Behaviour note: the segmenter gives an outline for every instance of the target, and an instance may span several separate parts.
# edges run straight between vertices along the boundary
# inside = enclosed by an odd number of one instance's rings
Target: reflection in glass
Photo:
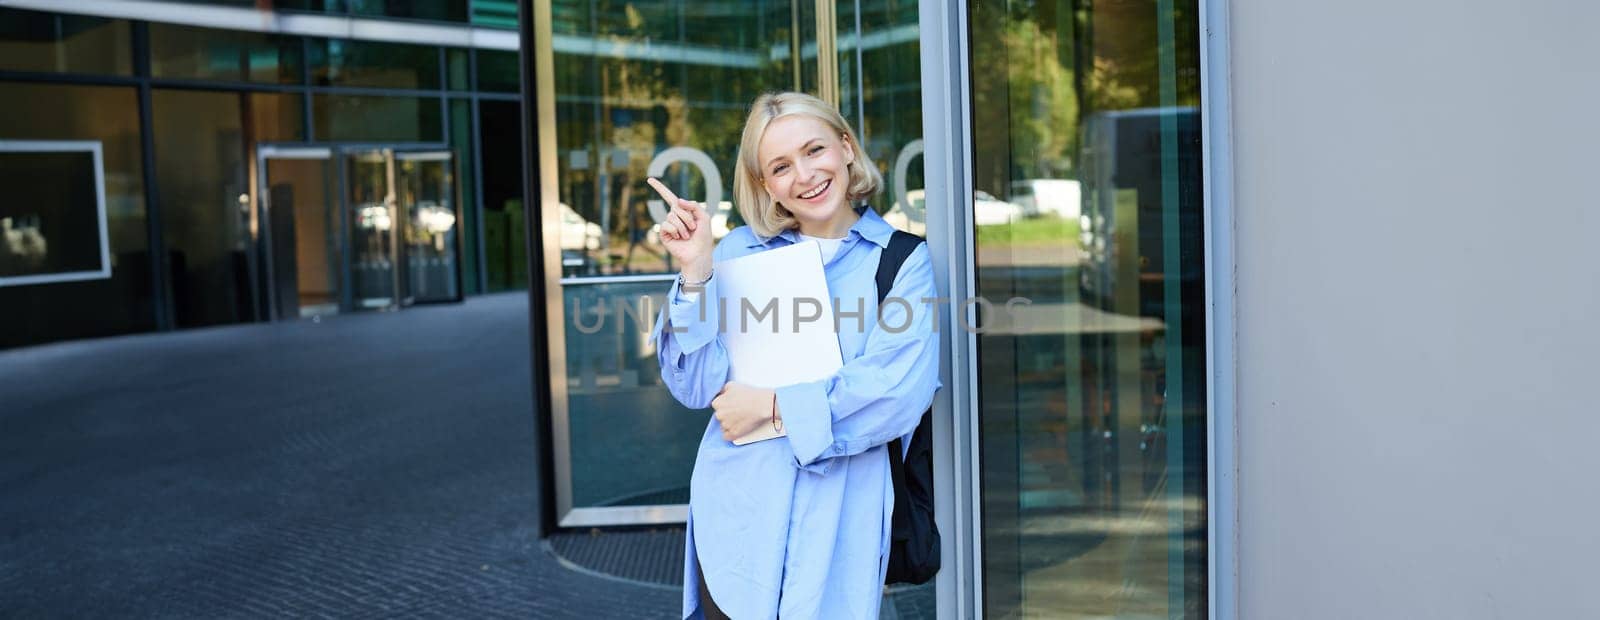
[[[522,202],[521,108],[517,102],[482,100],[479,104],[480,122],[478,126],[482,180],[484,265],[488,288],[490,292],[526,288],[528,284],[526,245],[526,222]]]
[[[203,28],[159,23],[149,23],[151,73],[156,77],[295,84],[302,83],[302,53],[299,37],[240,31]]]
[[[460,295],[457,261],[457,212],[454,194],[453,159],[448,152],[396,153],[396,188],[400,211],[406,213],[407,220],[404,230],[404,245],[406,280],[406,296],[409,301],[423,302],[457,300]]]
[[[350,279],[354,306],[359,309],[389,308],[398,306],[397,289],[396,243],[394,196],[390,189],[394,178],[393,162],[387,150],[350,153],[346,158],[347,207],[350,230]]]
[[[38,286],[0,287],[0,308],[5,308],[5,320],[0,322],[0,348],[57,340],[118,334],[155,329],[150,275],[137,97],[133,87],[93,86],[0,82],[0,101],[5,101],[6,113],[0,115],[0,140],[93,140],[101,143],[105,175],[106,211],[112,270],[112,278]]]
[[[298,95],[157,89],[152,92],[152,126],[156,146],[156,170],[161,189],[163,238],[167,247],[175,323],[181,328],[256,320],[260,310],[252,282],[250,250],[252,246],[248,158],[254,143],[300,139],[302,128],[302,100]]]
[[[574,506],[662,505],[687,503],[688,485],[698,439],[706,424],[706,416],[685,410],[661,384],[650,328],[665,296],[666,282],[594,283],[565,286],[567,385],[569,401]]]
[[[479,271],[478,250],[481,240],[478,232],[477,185],[475,181],[475,151],[472,140],[475,132],[471,110],[472,102],[467,100],[454,99],[449,102],[451,133],[449,143],[457,157],[455,177],[460,188],[462,221],[461,225],[466,234],[462,236],[463,246],[461,254],[463,283],[467,295],[479,294]]]
[[[1026,298],[1030,303],[983,313],[979,352],[985,614],[991,617],[1202,617],[1206,616],[1204,324],[1198,116],[1198,54],[1194,3],[1127,4],[1080,0],[1008,7],[972,2],[974,118],[975,236],[979,294],[992,301]]]
[[[411,0],[344,0],[343,4],[347,5],[350,12],[359,15],[438,21],[463,22],[467,20],[467,7],[469,0],[433,0],[422,2]]]
[[[379,42],[336,39],[313,39],[310,45],[312,77],[314,85],[431,90],[440,87],[440,61],[438,47]]]
[[[322,141],[380,142],[438,142],[443,140],[441,103],[435,98],[342,95],[319,95],[312,95],[315,140]]]
[[[477,60],[477,89],[481,91],[496,92],[518,93],[520,89],[520,64],[519,55],[517,51],[476,50]]]
[[[126,75],[131,74],[131,33],[128,21],[0,8],[0,69],[18,71]]]
[[[336,173],[331,159],[303,159],[269,158],[265,161],[266,189],[270,223],[272,276],[278,319],[338,313],[341,303],[341,269],[339,208],[336,199]]]

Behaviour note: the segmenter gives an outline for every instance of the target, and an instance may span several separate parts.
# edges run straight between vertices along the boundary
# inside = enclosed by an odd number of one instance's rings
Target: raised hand
[[[710,275],[712,263],[711,259],[713,243],[709,212],[706,206],[702,203],[679,198],[657,179],[651,177],[646,181],[661,197],[670,208],[668,215],[660,224],[660,239],[664,247],[679,262],[684,280],[692,282],[703,280]]]

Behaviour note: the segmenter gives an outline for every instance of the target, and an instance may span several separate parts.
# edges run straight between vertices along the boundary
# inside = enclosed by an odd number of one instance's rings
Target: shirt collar
[[[849,231],[881,247],[886,247],[895,229],[878,215],[874,210],[864,204],[855,208],[860,217]],[[755,240],[748,246],[752,248],[766,246],[770,247],[773,241],[780,238],[785,240],[789,244],[797,243],[800,235],[796,229],[787,229],[774,236],[768,237],[755,236]],[[847,238],[851,237],[847,232]]]

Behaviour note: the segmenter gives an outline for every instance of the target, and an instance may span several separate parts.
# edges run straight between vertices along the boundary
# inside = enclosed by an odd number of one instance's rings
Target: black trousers
[[[719,608],[712,599],[704,575],[703,567],[702,566],[699,571],[698,593],[699,591],[700,606],[703,616],[707,620],[730,620],[728,616],[723,612]]]

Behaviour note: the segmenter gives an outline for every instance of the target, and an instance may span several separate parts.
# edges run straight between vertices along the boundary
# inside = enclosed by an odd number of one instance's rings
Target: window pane
[[[321,141],[361,141],[438,142],[443,140],[440,100],[432,98],[337,95],[313,95],[313,117],[315,121],[315,139]]]
[[[519,57],[517,52],[486,50],[477,50],[478,65],[477,84],[478,90],[483,91],[517,93],[520,88],[520,72]]]
[[[0,70],[127,75],[131,73],[131,36],[128,21],[0,8]]]
[[[551,378],[567,385],[573,507],[685,504],[696,444],[707,418],[687,413],[662,386],[648,334],[655,313],[640,309],[640,299],[648,296],[659,309],[675,268],[651,231],[654,224],[646,201],[656,197],[643,182],[650,162],[671,147],[687,147],[704,153],[714,164],[721,204],[713,221],[719,236],[741,221],[732,208],[734,158],[749,105],[763,90],[790,88],[788,57],[774,58],[774,46],[787,50],[791,3],[767,0],[737,3],[654,2],[629,4],[626,11],[585,2],[557,2],[552,8],[557,30],[572,41],[598,41],[590,50],[565,47],[555,53],[556,140],[560,202],[545,209],[559,209],[561,270],[563,276],[663,275],[659,281],[587,281],[563,285],[561,295],[566,314],[565,375]],[[708,174],[691,164],[680,162],[667,165],[662,177],[680,196],[709,201]],[[618,426],[614,412],[628,412],[627,441],[614,441]]]
[[[311,42],[313,80],[316,85],[329,86],[371,87],[429,90],[440,88],[440,76],[439,51],[437,47],[363,41],[334,40],[318,39]]]
[[[7,321],[0,321],[0,347],[149,330],[154,328],[140,144],[137,97],[134,88],[0,82],[0,101],[6,102],[6,114],[0,114],[0,140],[92,140],[101,143],[104,167],[107,220],[112,278],[76,282],[0,287],[0,308],[5,308]]]
[[[1207,612],[1205,352],[1196,4],[1164,0],[1156,3],[1049,3],[1003,6],[971,1],[975,199],[977,292],[995,306],[980,308],[978,343],[985,614],[990,617],[1135,617],[1204,618]]]
[[[447,86],[450,91],[466,91],[472,89],[469,61],[471,51],[466,49],[451,48],[446,50]]]
[[[149,29],[152,74],[156,77],[258,82],[288,84],[301,83],[302,53],[300,39],[296,37],[239,31],[208,29],[151,22]]]
[[[152,94],[152,116],[164,240],[168,248],[176,325],[189,327],[255,320],[256,293],[252,289],[248,263],[253,234],[247,160],[258,142],[301,140],[301,98],[297,95],[156,89]]]
[[[522,189],[521,112],[519,103],[486,100],[479,104],[480,124],[478,128],[481,152],[479,160],[483,175],[481,189],[484,211],[485,272],[489,292],[526,288],[528,280]]]
[[[474,295],[479,294],[478,279],[480,265],[478,258],[478,248],[481,241],[478,231],[479,212],[477,206],[476,159],[472,141],[474,129],[472,124],[471,101],[458,99],[450,101],[450,146],[456,155],[457,173],[456,178],[461,189],[463,242],[462,260],[465,294]]]
[[[345,0],[351,12],[358,15],[364,15],[438,21],[463,22],[467,21],[467,8],[468,0],[429,0],[425,1],[407,0]]]

